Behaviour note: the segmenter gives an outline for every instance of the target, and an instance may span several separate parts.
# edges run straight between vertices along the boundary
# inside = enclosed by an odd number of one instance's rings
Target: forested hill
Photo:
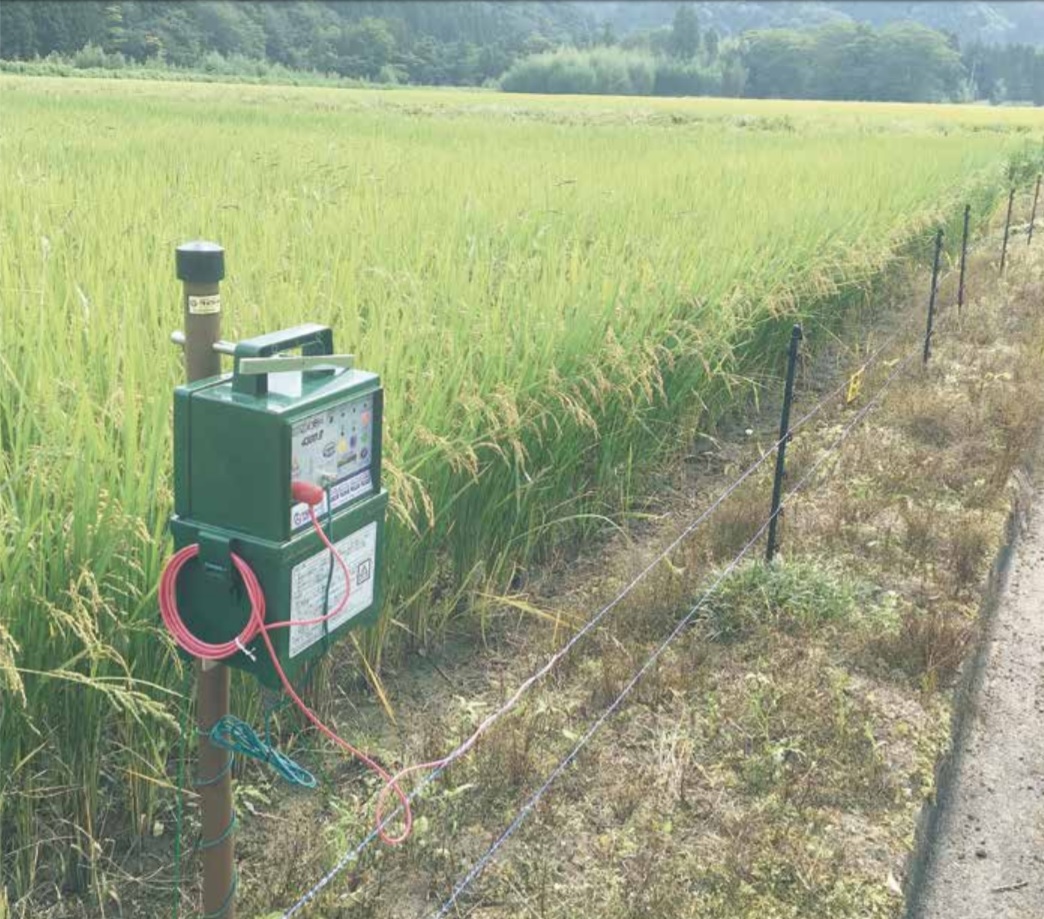
[[[905,101],[1012,101],[1044,104],[1044,2],[1007,3],[797,2],[760,3],[598,2],[442,2],[185,0],[0,0],[0,59],[7,62],[48,60],[23,66],[23,72],[115,71],[134,68],[163,76],[172,68],[222,77],[243,77],[278,82],[301,78],[440,85],[496,85],[509,91],[865,99]]]
[[[894,0],[848,0],[844,2],[776,2],[697,2],[692,4],[701,22],[725,36],[757,29],[804,29],[839,23],[864,23],[878,27],[898,21],[912,21],[956,36],[962,46],[974,43],[995,44],[1021,43],[1044,46],[1044,2],[972,2],[898,2]],[[623,0],[585,3],[590,14],[601,21],[609,21],[618,34],[670,25],[678,4],[664,0],[635,3]]]
[[[135,61],[154,59],[179,67],[198,66],[207,53],[269,61],[296,70],[327,72],[378,79],[387,65],[413,83],[478,83],[497,77],[517,58],[562,46],[591,44],[596,22],[582,4],[547,2],[314,2],[245,2],[241,0],[171,0],[156,2],[97,0],[1,0],[0,5],[0,59],[24,60],[54,52],[69,56],[88,44]]]
[[[459,2],[417,2],[413,0],[299,0],[295,2],[250,2],[246,0],[123,0],[0,0],[0,58],[24,60],[54,52],[68,56],[89,44],[139,60],[158,57],[175,66],[190,66],[208,51],[270,61],[294,69],[334,72],[344,57],[356,59],[355,71],[380,69],[394,48],[405,71],[437,69],[441,58],[456,57],[461,79],[435,72],[427,82],[478,82],[498,76],[517,58],[567,45],[586,47],[608,33],[619,36],[670,26],[680,4],[674,0],[575,2],[496,2],[473,0]],[[703,28],[727,36],[757,29],[802,29],[846,22],[863,22],[877,26],[906,19],[954,35],[963,47],[973,43],[1020,43],[1044,46],[1044,2],[909,2],[850,0],[843,2],[698,2],[690,4]]]

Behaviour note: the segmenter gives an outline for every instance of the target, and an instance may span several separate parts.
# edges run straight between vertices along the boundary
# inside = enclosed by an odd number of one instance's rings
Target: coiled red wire
[[[162,572],[159,587],[159,604],[162,621],[178,645],[191,655],[206,660],[222,660],[239,651],[244,651],[249,643],[260,636],[265,645],[274,668],[284,689],[309,722],[328,738],[380,777],[384,784],[378,799],[376,817],[380,839],[390,845],[397,845],[405,841],[411,833],[413,820],[409,799],[393,776],[369,755],[353,746],[324,724],[299,696],[282,668],[269,635],[270,631],[278,628],[319,624],[335,617],[344,609],[350,597],[350,573],[346,563],[320,525],[313,503],[309,503],[309,512],[313,527],[326,547],[332,552],[345,577],[345,594],[333,612],[307,620],[293,620],[265,623],[266,603],[264,593],[256,576],[248,563],[235,553],[231,553],[232,562],[242,579],[250,605],[249,618],[242,631],[233,640],[218,644],[206,642],[194,635],[184,623],[177,606],[176,584],[183,567],[200,553],[198,543],[186,546],[173,555]],[[394,793],[403,808],[403,830],[397,835],[391,835],[383,825],[384,802],[389,791]]]

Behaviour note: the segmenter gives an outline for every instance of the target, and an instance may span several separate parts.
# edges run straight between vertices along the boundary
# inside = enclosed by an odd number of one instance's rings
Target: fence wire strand
[[[908,330],[900,328],[887,337],[881,345],[854,370],[847,374],[843,382],[824,397],[804,415],[790,426],[790,434],[794,433],[815,417],[831,402],[848,389],[853,378],[857,375],[865,372],[873,366],[884,352],[896,342],[903,333]]]
[[[620,591],[577,631],[563,647],[553,654],[543,666],[523,682],[511,697],[482,723],[488,726],[512,709],[526,692],[549,672],[662,562],[701,525],[748,479],[773,455],[782,440],[778,440],[769,447],[716,497],[714,501]],[[396,819],[402,811],[402,804],[390,813],[353,849],[348,851],[318,882],[284,913],[282,919],[290,919],[312,900],[377,838],[381,830]],[[469,737],[467,741],[445,757],[444,763],[427,774],[407,797],[411,804],[424,788],[438,777],[450,765],[472,746],[474,741]]]
[[[835,454],[841,445],[859,424],[880,402],[889,387],[898,377],[901,372],[919,352],[919,347],[913,349],[899,361],[891,373],[881,385],[873,397],[859,410],[826,450],[807,471],[784,498],[781,507],[785,507],[787,500],[801,491],[825,462]]]
[[[461,895],[478,878],[493,859],[498,851],[516,832],[556,780],[572,763],[594,735],[619,707],[648,670],[652,667],[667,648],[688,626],[699,611],[722,583],[735,569],[768,528],[771,515],[701,596],[668,636],[647,659],[615,699],[592,724],[570,752],[549,775],[542,785],[528,798],[512,821],[458,882],[450,895],[436,911],[426,914],[428,919],[443,919],[456,904]],[[871,400],[857,413],[820,458],[785,496],[782,507],[802,491],[825,461],[836,453],[855,428],[881,400],[890,386],[918,352],[914,348],[899,362]]]
[[[659,553],[532,675],[460,745],[419,781],[406,798],[411,803],[451,765],[473,746],[479,734],[513,709],[528,690],[545,676],[658,566],[694,532],[713,515],[716,510],[775,453],[785,437],[771,444]],[[714,590],[742,559],[767,528],[770,522],[768,518],[751,541],[746,545],[643,667],[621,695],[599,718],[570,755],[551,775],[545,787],[525,806],[504,836],[495,843],[481,867],[463,881],[448,903],[447,909],[483,869],[495,852],[515,831],[541,796],[618,706],[641,677],[696,614]],[[403,810],[401,803],[389,813],[353,848],[347,851],[319,880],[282,914],[281,919],[291,919],[309,904],[378,838],[381,831],[396,820]],[[821,399],[789,428],[788,438],[819,414],[847,388],[853,376],[870,368],[905,330],[899,329],[887,338],[858,368],[847,375],[844,382]],[[898,373],[916,353],[915,348],[900,363],[868,404],[861,409],[838,438],[798,484],[785,496],[783,506],[811,477],[869,411],[875,406]]]
[[[482,872],[505,842],[514,834],[561,773],[567,769],[594,735],[616,710],[645,674],[656,662],[669,645],[683,632],[716,589],[733,571],[768,528],[770,521],[768,517],[758,530],[681,620],[670,634],[636,672],[618,695],[589,728],[570,752],[550,774],[541,787],[527,800],[514,819],[458,883],[451,894],[438,910],[429,914],[430,919],[440,919],[448,914],[460,896]]]

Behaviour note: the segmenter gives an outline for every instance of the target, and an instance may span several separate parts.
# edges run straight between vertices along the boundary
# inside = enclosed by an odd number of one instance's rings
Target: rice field
[[[87,881],[101,832],[138,832],[170,790],[167,775],[182,681],[156,613],[154,588],[169,547],[171,389],[181,381],[180,354],[167,340],[181,320],[173,247],[196,237],[226,246],[225,337],[235,339],[311,320],[333,326],[338,346],[381,375],[386,389],[385,462],[392,501],[385,616],[359,646],[372,665],[396,642],[436,640],[473,588],[506,589],[518,567],[627,508],[644,475],[778,364],[778,344],[795,318],[826,325],[897,260],[921,254],[934,226],[945,222],[952,245],[965,200],[982,222],[1010,180],[1036,170],[1044,119],[1036,110],[762,101],[544,98],[442,90],[363,91],[5,77],[0,80],[0,630],[0,866],[12,894],[24,893],[45,874],[76,885]]]

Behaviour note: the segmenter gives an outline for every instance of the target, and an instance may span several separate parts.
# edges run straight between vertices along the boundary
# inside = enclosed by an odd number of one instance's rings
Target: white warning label
[[[377,523],[373,522],[335,543],[335,547],[348,566],[350,574],[350,596],[345,608],[336,616],[324,623],[290,627],[289,656],[293,657],[322,638],[325,629],[331,633],[372,604],[377,536]],[[330,550],[323,550],[295,566],[292,571],[290,611],[291,621],[304,621],[320,617],[339,606],[345,591],[345,581],[342,569],[335,559],[327,609],[322,608],[330,563]]]
[[[188,296],[188,310],[190,314],[199,315],[213,314],[221,312],[221,302],[219,293],[214,295],[198,296]]]

